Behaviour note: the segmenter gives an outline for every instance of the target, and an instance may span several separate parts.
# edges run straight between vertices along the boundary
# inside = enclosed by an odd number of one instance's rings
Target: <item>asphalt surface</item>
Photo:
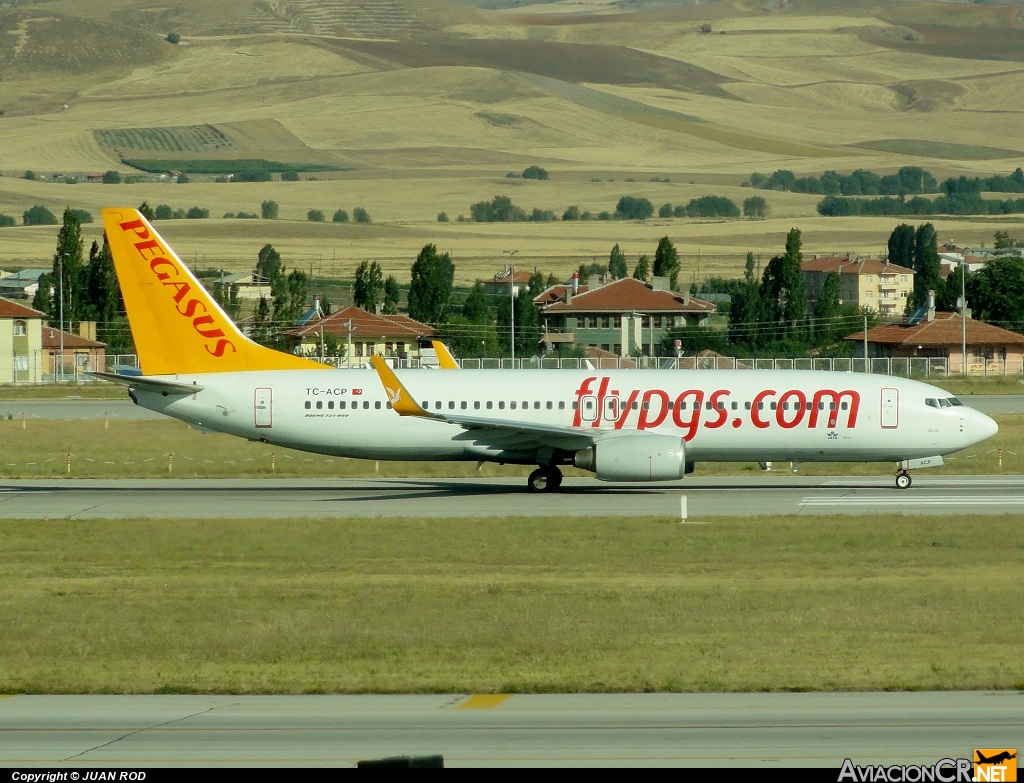
[[[646,486],[608,484],[585,478],[567,478],[560,493],[527,493],[524,479],[182,479],[109,479],[27,480],[0,479],[0,518],[120,519],[129,518],[351,518],[409,517],[430,518],[540,516],[574,517],[619,516],[646,518],[672,517],[698,521],[719,516],[898,513],[903,514],[1024,514],[1024,476],[948,476],[916,477],[910,490],[897,490],[889,477],[844,478],[806,477],[777,473],[746,477],[717,477]]]
[[[43,766],[81,776],[96,768],[213,766],[299,767],[354,766],[358,761],[391,757],[440,755],[448,767],[567,767],[764,766],[829,768],[827,779],[833,780],[847,757],[855,764],[934,764],[941,759],[973,758],[973,748],[1018,748],[1024,745],[1024,694],[1017,692],[943,692],[929,693],[634,694],[555,694],[488,697],[457,695],[387,696],[0,696],[0,765],[16,769]]]

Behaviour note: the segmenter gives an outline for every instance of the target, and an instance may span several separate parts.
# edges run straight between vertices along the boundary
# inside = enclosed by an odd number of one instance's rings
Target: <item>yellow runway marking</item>
[[[460,709],[492,709],[500,705],[512,697],[510,694],[478,694],[469,697],[456,707]]]

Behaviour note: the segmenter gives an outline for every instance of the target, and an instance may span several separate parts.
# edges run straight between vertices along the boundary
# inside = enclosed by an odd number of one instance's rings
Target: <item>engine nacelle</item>
[[[681,479],[687,471],[683,439],[674,436],[653,434],[636,434],[601,439],[592,446],[574,453],[573,466],[594,472],[598,479],[609,481],[668,481]]]

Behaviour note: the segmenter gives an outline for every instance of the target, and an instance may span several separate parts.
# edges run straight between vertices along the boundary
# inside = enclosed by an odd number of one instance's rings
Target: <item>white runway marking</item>
[[[983,505],[1024,505],[1024,496],[998,496],[978,497],[962,495],[958,496],[934,497],[916,497],[910,498],[911,505],[946,506]],[[896,498],[891,494],[884,496],[864,496],[806,497],[801,499],[799,506],[823,506],[846,505],[891,506]]]

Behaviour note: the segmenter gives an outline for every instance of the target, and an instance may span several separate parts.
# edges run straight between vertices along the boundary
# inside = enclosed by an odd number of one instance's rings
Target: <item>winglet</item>
[[[460,369],[459,365],[444,343],[438,340],[432,340],[431,343],[437,355],[440,368],[444,370],[456,370]]]
[[[409,416],[432,417],[429,413],[416,403],[412,396],[399,380],[390,366],[380,356],[374,355],[370,358],[377,372],[388,398],[394,410],[402,416]]]

